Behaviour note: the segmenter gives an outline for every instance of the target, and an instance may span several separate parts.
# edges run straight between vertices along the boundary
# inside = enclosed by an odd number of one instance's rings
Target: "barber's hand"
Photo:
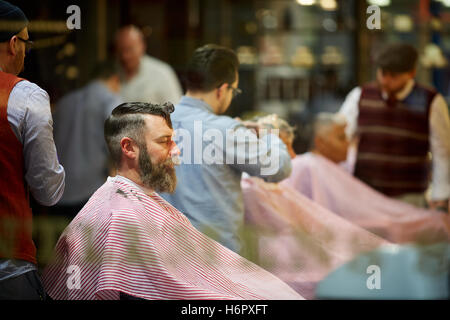
[[[450,213],[450,201],[448,200],[440,200],[436,201],[431,201],[429,206],[430,206],[431,209],[445,212],[446,213]]]
[[[261,127],[258,123],[251,121],[241,121],[241,122],[246,128],[251,130],[259,137],[260,132],[261,128]]]

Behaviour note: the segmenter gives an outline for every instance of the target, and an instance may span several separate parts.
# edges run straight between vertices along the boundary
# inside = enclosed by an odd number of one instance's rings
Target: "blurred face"
[[[139,159],[140,177],[142,182],[145,186],[153,189],[158,192],[174,192],[177,182],[173,159],[179,156],[180,151],[175,143],[172,139],[173,135],[173,130],[167,125],[165,120],[161,116],[145,115],[146,126],[145,139],[145,145],[139,145]]]
[[[119,61],[126,73],[133,73],[137,71],[139,67],[141,58],[145,52],[145,45],[141,34],[137,30],[130,28],[119,31],[116,37],[116,50]]]
[[[345,133],[345,129],[346,125],[341,125],[335,124],[329,129],[315,137],[315,147],[318,152],[333,162],[338,163],[346,160],[349,143]]]
[[[415,71],[400,73],[383,72],[380,68],[377,71],[377,80],[381,87],[383,91],[384,91],[389,95],[394,95],[402,90],[410,79],[413,79],[415,75]]]

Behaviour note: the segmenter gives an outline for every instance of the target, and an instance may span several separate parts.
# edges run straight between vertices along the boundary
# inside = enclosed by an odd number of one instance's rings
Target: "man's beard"
[[[140,177],[141,181],[145,186],[154,190],[158,192],[164,192],[173,193],[175,190],[177,182],[176,173],[172,159],[169,159],[161,163],[156,164],[152,163],[150,158],[145,144],[141,145],[143,146],[139,146],[140,151],[139,156]]]

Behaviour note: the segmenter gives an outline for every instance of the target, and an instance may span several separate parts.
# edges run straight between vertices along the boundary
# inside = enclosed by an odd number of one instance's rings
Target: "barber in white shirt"
[[[15,300],[44,299],[45,295],[37,270],[36,249],[32,239],[32,214],[29,202],[30,193],[40,205],[53,206],[63,194],[65,173],[58,161],[53,136],[52,119],[48,94],[37,85],[16,76],[23,70],[25,54],[31,43],[27,30],[28,21],[23,12],[17,7],[5,1],[0,1],[0,20],[7,22],[9,27],[0,31],[0,177],[0,300],[11,299]]]
[[[424,193],[428,187],[431,173],[431,207],[445,211],[449,211],[450,183],[450,124],[448,107],[442,95],[432,89],[423,86],[414,81],[418,54],[412,46],[400,43],[386,46],[377,57],[377,82],[354,88],[348,95],[339,112],[347,118],[347,136],[352,137],[357,135],[359,139],[358,152],[355,168],[355,175],[374,188],[385,194],[419,206],[426,206]],[[429,154],[430,150],[432,155],[431,164]]]

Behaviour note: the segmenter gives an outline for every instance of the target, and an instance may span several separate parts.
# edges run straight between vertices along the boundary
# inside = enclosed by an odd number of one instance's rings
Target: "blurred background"
[[[132,23],[142,28],[146,37],[148,54],[169,63],[182,82],[186,63],[195,48],[207,43],[216,43],[230,47],[238,53],[241,64],[239,87],[245,92],[234,100],[227,113],[232,116],[242,116],[256,111],[275,112],[300,128],[304,134],[298,134],[295,144],[297,154],[307,150],[307,135],[311,118],[319,111],[337,111],[349,91],[355,86],[372,80],[374,76],[373,59],[380,46],[388,42],[400,40],[413,44],[420,52],[420,59],[417,78],[421,83],[433,85],[450,101],[448,60],[450,53],[450,0],[155,0],[44,0],[36,1],[18,0],[11,2],[23,9],[31,22],[29,29],[31,39],[35,41],[34,48],[27,57],[22,76],[38,84],[48,92],[53,105],[64,94],[86,84],[95,65],[115,55],[112,43],[115,31],[121,26]],[[71,14],[66,12],[68,7],[75,4],[81,8],[81,30],[68,30],[66,20]],[[378,5],[381,10],[381,29],[370,30],[365,23],[371,15],[366,9],[371,5]]]

